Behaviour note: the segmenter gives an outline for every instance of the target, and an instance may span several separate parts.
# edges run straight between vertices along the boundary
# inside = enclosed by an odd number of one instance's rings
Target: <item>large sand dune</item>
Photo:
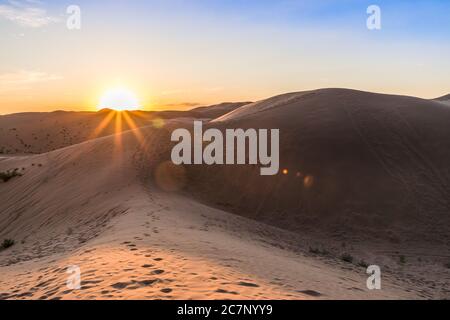
[[[321,233],[326,229],[337,232],[351,228],[362,228],[354,231],[381,240],[391,237],[399,240],[426,238],[437,246],[450,243],[449,224],[438,223],[449,219],[450,199],[450,174],[448,168],[450,157],[450,108],[435,102],[411,97],[383,95],[349,90],[327,89],[283,95],[242,107],[212,122],[210,126],[228,128],[279,128],[281,132],[280,144],[281,168],[288,170],[288,174],[275,177],[262,177],[257,170],[247,172],[249,168],[228,166],[192,167],[191,178],[197,182],[189,184],[192,190],[212,201],[226,204],[227,208],[242,210],[247,216],[293,230],[310,226],[316,230],[319,224]],[[210,188],[220,180],[222,188]]]
[[[449,253],[448,178],[450,109],[440,103],[416,98],[373,94],[348,90],[328,89],[283,95],[253,104],[247,104],[223,116],[223,110],[208,109],[220,117],[206,125],[222,128],[279,128],[281,132],[281,165],[289,172],[271,177],[261,177],[258,170],[250,166],[192,166],[176,167],[170,164],[170,133],[177,127],[192,127],[192,117],[207,119],[213,117],[198,114],[166,119],[163,126],[143,125],[138,129],[89,140],[38,155],[12,156],[0,159],[0,172],[17,168],[22,175],[0,184],[0,239],[15,239],[16,245],[0,253],[0,293],[2,298],[62,299],[83,298],[219,298],[353,299],[449,298]],[[366,287],[365,263],[381,265],[383,275],[383,290],[370,292]],[[82,272],[82,290],[70,290],[66,288],[67,266],[78,265]],[[45,148],[46,140],[38,139],[31,146],[37,150]],[[47,127],[35,120],[35,127],[29,126],[30,133]],[[353,257],[353,262],[343,261],[342,254]],[[20,126],[16,125],[17,134],[21,134]]]

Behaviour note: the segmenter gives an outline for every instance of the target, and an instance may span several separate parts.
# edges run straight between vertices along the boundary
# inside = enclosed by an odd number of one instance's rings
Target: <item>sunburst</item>
[[[135,119],[138,118],[148,120],[148,116],[141,111],[139,111],[140,105],[137,98],[131,91],[121,88],[114,88],[116,89],[109,90],[103,95],[97,109],[108,110],[105,116],[94,130],[90,138],[94,139],[102,135],[102,134],[110,125],[114,124],[114,134],[115,150],[121,150],[123,142],[121,133],[127,128],[129,128],[141,146],[144,146],[145,142],[144,136],[140,128],[136,123]]]

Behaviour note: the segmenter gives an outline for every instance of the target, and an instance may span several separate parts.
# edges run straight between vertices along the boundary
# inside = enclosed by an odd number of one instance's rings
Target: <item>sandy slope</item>
[[[247,173],[247,168],[227,167],[189,168],[197,182],[189,185],[192,191],[212,203],[222,203],[227,208],[237,212],[241,210],[248,216],[295,231],[308,225],[323,231],[366,234],[378,240],[391,238],[394,242],[425,237],[437,246],[449,248],[450,234],[448,224],[441,223],[449,220],[450,196],[450,178],[448,167],[450,156],[450,127],[450,109],[442,104],[418,98],[375,94],[350,90],[327,89],[284,95],[243,107],[220,118],[209,125],[216,127],[261,128],[279,128],[281,132],[281,167],[288,170],[290,174],[273,177],[260,177],[258,170]],[[226,181],[222,188],[209,188],[218,181]],[[238,178],[246,175],[245,184]],[[235,192],[224,192],[232,186]],[[294,189],[298,192],[285,192]]]
[[[170,151],[169,134],[174,127],[191,125],[191,120],[167,121],[161,130],[151,126],[113,136],[108,136],[40,155],[0,158],[0,171],[18,168],[24,175],[0,184],[0,239],[9,238],[16,240],[16,245],[0,253],[0,293],[2,298],[129,298],[288,298],[311,299],[436,298],[449,298],[449,270],[443,266],[448,259],[448,214],[441,209],[447,199],[440,193],[447,180],[434,184],[435,174],[443,178],[448,152],[432,146],[446,146],[448,112],[441,104],[413,98],[376,95],[352,91],[326,90],[315,92],[292,94],[244,107],[214,122],[214,126],[265,127],[281,128],[289,148],[282,150],[283,164],[292,172],[302,171],[303,176],[280,176],[262,179],[250,167],[173,167],[167,162]],[[418,196],[418,207],[391,207],[401,199],[407,204],[416,194],[394,185],[397,176],[409,182],[419,181],[418,188],[439,201],[431,204]],[[365,268],[358,265],[359,261],[381,265],[383,274],[381,291],[367,291]],[[67,268],[75,264],[82,269],[82,289],[73,291],[66,288]],[[393,116],[404,116],[427,143],[426,147],[410,133],[410,127]],[[427,149],[426,158],[406,160],[418,153],[411,146]],[[339,257],[344,253],[352,254],[355,263],[344,262]],[[305,173],[314,177],[315,184],[305,184]],[[410,175],[422,166],[424,175]],[[384,171],[383,161],[396,175]],[[432,108],[430,112],[422,112],[422,108]],[[395,138],[399,129],[402,139]],[[366,192],[356,192],[364,187]]]
[[[289,249],[293,234],[226,213],[203,205],[179,195],[163,193],[151,185],[143,184],[138,174],[142,168],[135,167],[138,145],[133,135],[127,132],[122,139],[124,147],[116,161],[110,161],[110,157],[115,151],[114,137],[105,138],[39,156],[8,159],[0,162],[1,169],[14,166],[25,167],[25,175],[0,186],[2,194],[1,213],[1,234],[17,240],[19,244],[0,254],[1,272],[0,285],[2,298],[129,298],[301,298],[387,298],[415,296],[400,289],[397,285],[386,283],[383,292],[368,292],[365,288],[365,270],[332,260],[314,258],[305,252]],[[77,292],[66,289],[67,269],[69,265],[79,265],[82,271],[82,289]],[[147,137],[154,136],[157,140],[158,133],[152,131]]]

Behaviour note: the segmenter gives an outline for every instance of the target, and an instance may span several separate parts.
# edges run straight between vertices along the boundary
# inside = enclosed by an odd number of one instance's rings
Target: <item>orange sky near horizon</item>
[[[444,13],[441,3],[411,12],[408,3],[383,1],[383,29],[371,32],[366,26],[367,13],[365,7],[349,1],[345,7],[341,1],[329,1],[325,4],[317,1],[292,3],[261,1],[238,2],[162,1],[109,1],[107,11],[102,1],[80,1],[82,20],[81,30],[69,30],[66,26],[66,1],[4,1],[0,0],[0,37],[2,41],[0,53],[0,114],[62,110],[79,111],[96,111],[104,93],[117,86],[122,86],[135,93],[144,110],[183,110],[225,102],[255,101],[283,93],[326,88],[346,88],[383,93],[407,95],[431,99],[450,93],[450,45],[445,27],[448,20],[437,19]],[[423,21],[436,21],[431,30],[422,30],[410,21],[417,21],[420,14]],[[336,9],[342,9],[340,15],[335,16]]]

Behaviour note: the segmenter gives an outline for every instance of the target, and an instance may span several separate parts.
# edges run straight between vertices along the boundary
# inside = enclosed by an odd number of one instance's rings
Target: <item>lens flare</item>
[[[98,109],[110,109],[118,111],[123,111],[128,110],[130,111],[137,110],[141,107],[139,101],[134,93],[124,88],[117,88],[106,91],[101,98],[100,103]]]

